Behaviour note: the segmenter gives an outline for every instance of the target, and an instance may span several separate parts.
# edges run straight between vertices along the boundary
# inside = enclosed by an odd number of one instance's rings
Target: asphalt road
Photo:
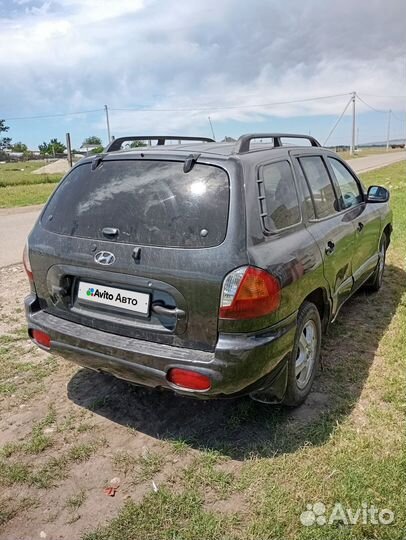
[[[25,241],[38,216],[41,206],[32,206],[28,207],[11,209],[0,209],[0,268],[2,267],[21,262],[22,258],[22,253]],[[406,159],[406,152],[395,152],[397,153],[379,154],[348,160],[348,162],[355,172],[360,173],[379,168],[386,165]]]
[[[356,173],[361,173],[366,172],[370,170],[376,169],[396,162],[401,161],[406,159],[406,152],[395,152],[393,153],[372,155],[349,160],[348,161],[349,164]]]

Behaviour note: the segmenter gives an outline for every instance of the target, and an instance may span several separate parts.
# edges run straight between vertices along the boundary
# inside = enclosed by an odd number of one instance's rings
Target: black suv
[[[353,171],[333,152],[322,148],[313,137],[271,133],[244,135],[235,143],[218,143],[206,138],[146,136],[121,138],[113,141],[102,155],[82,160],[63,178],[43,210],[28,240],[23,260],[32,288],[25,302],[29,335],[39,347],[55,352],[83,366],[142,385],[167,388],[184,395],[203,398],[226,397],[247,394],[260,401],[299,405],[309,394],[319,362],[322,331],[335,319],[342,304],[363,284],[376,291],[380,286],[392,229],[388,190],[374,185],[367,192]],[[123,148],[125,141],[149,141],[148,147]]]

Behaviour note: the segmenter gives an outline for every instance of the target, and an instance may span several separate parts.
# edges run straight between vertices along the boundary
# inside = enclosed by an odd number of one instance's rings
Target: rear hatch
[[[136,153],[132,158],[110,155],[99,163],[87,161],[75,167],[62,182],[50,200],[30,238],[30,258],[41,307],[50,313],[90,327],[117,334],[184,347],[213,350],[217,339],[219,301],[223,278],[233,268],[247,262],[244,255],[245,229],[242,183],[236,182],[237,166],[231,163],[232,173],[213,163],[196,163],[189,172],[184,172],[184,161],[142,157]],[[228,227],[231,222],[238,223],[238,227]]]

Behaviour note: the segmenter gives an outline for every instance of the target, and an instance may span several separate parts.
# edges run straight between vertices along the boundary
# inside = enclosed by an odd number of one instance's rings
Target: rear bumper
[[[51,352],[56,352],[65,358],[87,368],[112,374],[119,378],[144,386],[168,388],[180,394],[203,398],[218,397],[230,397],[243,394],[253,394],[268,389],[275,394],[275,401],[282,399],[285,388],[281,377],[286,378],[283,367],[288,354],[292,349],[296,324],[296,314],[276,325],[256,333],[244,334],[220,334],[214,352],[209,352],[172,346],[125,337],[90,328],[49,314],[39,308],[35,295],[30,295],[24,300],[29,331],[35,329],[44,331],[51,336]],[[209,391],[195,391],[179,388],[168,381],[166,377],[169,370],[174,367],[192,369],[210,377],[212,385]]]

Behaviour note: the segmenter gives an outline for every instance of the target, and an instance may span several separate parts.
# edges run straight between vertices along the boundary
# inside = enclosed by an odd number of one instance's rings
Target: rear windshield
[[[77,167],[66,177],[49,202],[42,218],[42,224],[48,230],[59,234],[96,239],[109,239],[102,233],[105,227],[116,227],[119,231],[116,241],[135,244],[191,248],[216,246],[225,239],[228,216],[229,196],[229,180],[226,171],[213,166],[196,164],[190,172],[183,173],[183,162],[127,160],[103,161],[93,172],[89,162]]]

